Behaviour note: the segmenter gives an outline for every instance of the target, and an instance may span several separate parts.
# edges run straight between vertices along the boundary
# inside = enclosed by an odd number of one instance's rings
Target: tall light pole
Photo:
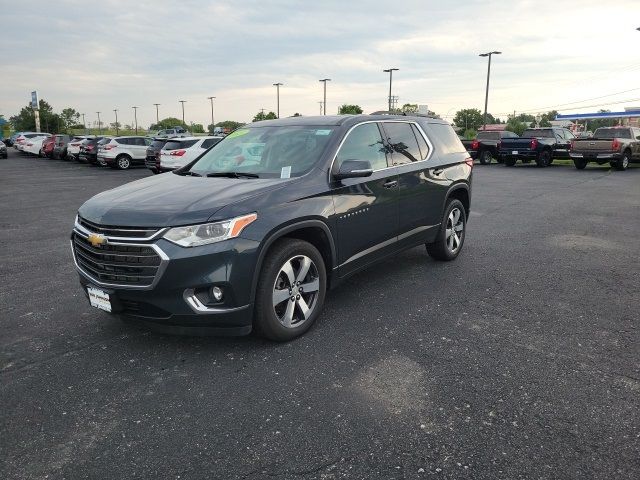
[[[486,89],[485,98],[484,117],[483,124],[484,122],[483,130],[486,130],[487,118],[488,93],[489,89],[490,72],[491,66],[491,59],[493,54],[498,55],[502,53],[498,51],[486,52],[488,53],[479,54],[480,57],[488,57],[488,67],[487,74]]]
[[[323,111],[323,101],[318,101],[320,110],[320,115],[322,115]]]
[[[102,112],[96,112],[98,116],[98,120],[99,134],[101,134],[101,128],[100,113]]]
[[[82,113],[83,122],[83,126],[85,131],[85,135],[87,132],[85,117],[85,113]]]
[[[323,91],[324,89],[324,106],[323,104],[324,115],[326,115],[326,90],[327,82],[332,80],[329,78],[326,78],[318,80],[324,84]]]
[[[392,108],[392,77],[393,71],[397,71],[400,69],[396,68],[391,68],[387,69],[384,69],[383,72],[389,73],[389,88],[388,107],[388,111],[391,112]]]
[[[116,135],[117,137],[119,133],[118,118],[117,114],[118,110],[116,109],[114,109],[115,117]]]
[[[182,119],[183,125],[187,125],[185,124],[184,109],[184,103],[186,103],[186,101],[184,100],[179,100],[182,106]]]
[[[206,97],[210,100],[211,104],[211,116],[212,128],[215,129],[214,117],[213,100],[213,99],[217,98],[214,96],[209,96],[211,97]]]
[[[282,87],[283,83],[274,83],[273,86],[276,86],[277,90],[277,118],[279,118],[279,90],[281,85]]]
[[[158,103],[154,103],[154,105],[156,108],[156,118],[157,122],[156,125],[159,124],[159,112],[158,108],[160,104]]]
[[[132,107],[134,110],[135,129],[135,133],[137,136],[138,132],[137,115],[137,109],[140,107],[136,106],[132,106]]]

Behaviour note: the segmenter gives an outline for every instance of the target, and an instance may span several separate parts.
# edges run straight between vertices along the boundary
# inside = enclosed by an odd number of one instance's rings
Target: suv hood
[[[96,195],[83,204],[78,211],[79,215],[88,221],[103,225],[116,226],[162,227],[194,224],[206,222],[220,209],[231,203],[236,203],[278,188],[283,188],[289,180],[276,178],[258,179],[212,178],[183,176],[166,173],[129,183]]]

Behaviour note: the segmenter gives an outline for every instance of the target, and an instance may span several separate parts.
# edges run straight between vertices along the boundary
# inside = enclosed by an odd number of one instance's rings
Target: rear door
[[[132,149],[133,155],[135,160],[145,160],[146,154],[147,144],[144,137],[133,137],[131,140],[131,144],[130,148]]]
[[[344,276],[394,251],[396,247],[398,224],[398,181],[397,168],[390,165],[378,122],[369,122],[357,125],[351,129],[343,140],[333,162],[332,173],[337,172],[344,160],[365,160],[370,162],[374,172],[370,177],[344,179],[339,181],[332,180],[332,192],[336,217],[339,275]]]

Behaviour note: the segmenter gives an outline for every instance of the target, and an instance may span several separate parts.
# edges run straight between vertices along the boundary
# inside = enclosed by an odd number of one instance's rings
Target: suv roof
[[[431,123],[439,123],[449,125],[446,121],[434,117],[430,117],[414,115],[403,115],[377,114],[366,115],[368,114],[349,115],[305,116],[292,117],[270,120],[266,120],[255,122],[239,128],[250,128],[253,126],[259,126],[263,124],[267,124],[271,126],[301,126],[308,125],[319,126],[323,125],[332,126],[337,126],[349,123],[357,124],[366,121],[411,120],[415,121],[420,120],[424,121],[427,120]]]

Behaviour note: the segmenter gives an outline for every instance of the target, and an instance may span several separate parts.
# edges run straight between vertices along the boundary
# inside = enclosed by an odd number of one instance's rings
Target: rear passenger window
[[[430,136],[431,142],[437,141],[441,149],[443,154],[458,153],[464,153],[467,151],[451,126],[447,124],[429,123],[428,125],[429,129],[435,134]]]
[[[361,160],[370,162],[374,171],[388,167],[385,151],[385,149],[379,129],[376,123],[366,123],[357,126],[349,133],[336,157],[336,167],[339,169],[343,161],[348,160]]]
[[[129,139],[127,138],[122,138],[118,139],[115,139],[115,140],[118,144],[127,145],[129,144]]]
[[[421,156],[420,160],[425,160],[429,153],[429,148],[427,143],[422,134],[416,126],[417,125],[412,125],[412,129],[415,136],[418,142],[420,150]]]
[[[143,137],[140,137],[132,139],[133,140],[133,144],[139,146],[146,146],[147,144],[144,138]]]
[[[214,138],[210,139],[207,139],[203,141],[202,147],[203,149],[207,149],[216,144],[220,141],[220,139]]]
[[[392,161],[393,165],[401,165],[421,160],[421,155],[416,138],[412,129],[411,124],[402,122],[383,122],[383,128],[386,134],[388,144],[392,151]]]

